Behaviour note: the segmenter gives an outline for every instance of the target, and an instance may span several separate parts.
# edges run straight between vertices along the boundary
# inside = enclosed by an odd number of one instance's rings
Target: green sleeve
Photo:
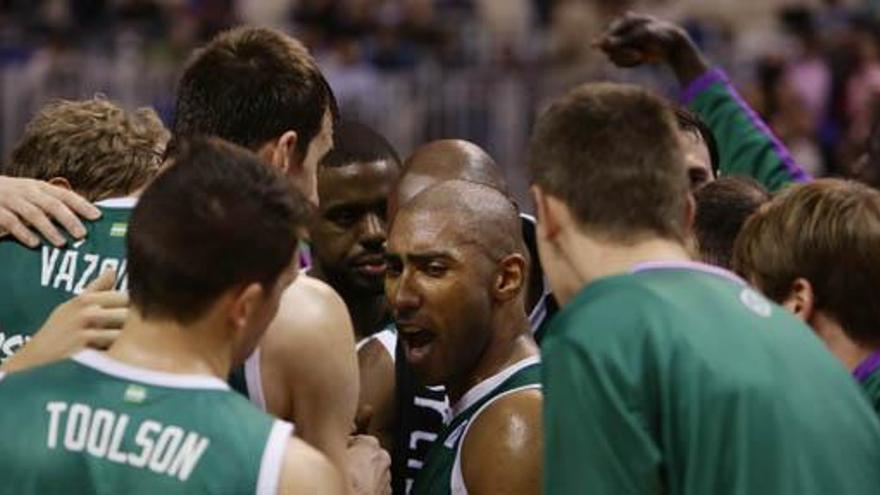
[[[624,377],[641,374],[622,369],[608,359],[589,353],[581,343],[550,333],[542,349],[544,406],[544,457],[543,492],[548,495],[594,493],[633,494],[660,493],[662,485],[660,474],[661,453],[649,431],[646,411],[640,409],[639,402],[630,399],[644,392],[644,388]]]
[[[691,83],[682,96],[683,102],[709,126],[717,142],[720,161],[719,175],[745,175],[755,179],[771,191],[777,191],[789,183],[810,181],[811,177],[800,168],[786,148],[751,107],[743,100],[721,69],[713,69]]]

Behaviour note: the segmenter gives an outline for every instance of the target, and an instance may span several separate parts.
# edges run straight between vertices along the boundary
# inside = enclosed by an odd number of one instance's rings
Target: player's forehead
[[[424,252],[438,252],[459,253],[468,249],[473,243],[469,241],[469,235],[454,211],[421,209],[423,210],[405,210],[399,213],[395,219],[388,238],[388,252],[403,255]]]
[[[328,167],[320,173],[318,187],[322,211],[345,205],[354,205],[386,201],[396,180],[397,174],[397,167],[386,159],[367,162],[357,162],[340,167]]]
[[[332,186],[358,184],[368,181],[372,184],[379,184],[390,186],[396,179],[399,173],[397,165],[385,158],[367,161],[356,161],[340,166],[331,167],[321,166],[319,176],[323,184]]]

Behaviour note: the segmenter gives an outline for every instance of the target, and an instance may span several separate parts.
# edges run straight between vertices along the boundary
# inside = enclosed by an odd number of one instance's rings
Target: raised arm
[[[615,21],[596,43],[617,66],[632,67],[646,63],[665,64],[672,69],[682,88],[681,101],[706,122],[716,139],[720,158],[719,169],[722,175],[747,175],[757,180],[770,190],[775,191],[789,183],[807,181],[811,179],[795,162],[790,153],[752,108],[744,101],[721,69],[712,67],[683,28],[647,15],[628,14]]]

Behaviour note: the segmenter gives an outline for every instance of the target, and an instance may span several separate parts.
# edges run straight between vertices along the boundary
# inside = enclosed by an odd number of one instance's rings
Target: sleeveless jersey
[[[392,460],[392,488],[395,495],[407,495],[412,485],[424,463],[425,457],[439,434],[443,429],[450,412],[445,390],[442,386],[426,387],[418,383],[408,365],[402,346],[397,346],[395,359],[397,424],[395,432]],[[545,279],[542,285],[542,296],[529,314],[530,329],[536,342],[541,343],[549,322],[558,310],[558,305],[549,289],[549,285]],[[535,219],[528,214],[520,214],[524,241],[529,251],[532,262],[537,264],[540,273],[540,260],[537,250]]]
[[[538,356],[523,360],[510,366],[497,374],[485,380],[467,392],[453,408],[451,421],[433,444],[412,488],[413,495],[467,495],[468,492],[463,479],[461,464],[461,451],[470,427],[482,412],[501,397],[523,390],[541,388],[540,364]]]
[[[103,216],[96,221],[84,222],[87,230],[86,238],[77,241],[69,239],[67,245],[59,249],[45,242],[33,250],[10,238],[0,239],[0,362],[5,361],[30,339],[33,334],[40,328],[53,309],[82,291],[84,287],[104,270],[111,268],[116,269],[118,278],[116,288],[122,290],[127,289],[127,275],[125,255],[125,237],[130,215],[135,203],[135,198],[119,198],[97,202]]]
[[[0,460],[0,494],[17,495],[60,493],[73,495],[150,494],[275,494],[292,426],[261,413],[217,378],[200,375],[177,375],[138,368],[114,360],[102,353],[86,350],[68,360],[0,378]]]
[[[245,397],[260,410],[266,412],[267,406],[262,384],[261,365],[261,352],[258,345],[254,351],[246,360],[244,364],[234,367],[230,375],[228,381],[232,389]]]
[[[536,220],[533,216],[520,212],[523,238],[536,272],[541,276],[541,296],[529,313],[529,323],[535,341],[540,345],[549,322],[558,311],[559,307],[550,289],[548,280],[544,277],[537,246]]]

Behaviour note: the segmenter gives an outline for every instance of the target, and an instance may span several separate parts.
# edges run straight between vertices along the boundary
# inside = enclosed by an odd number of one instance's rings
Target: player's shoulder
[[[18,385],[21,384],[28,386],[33,383],[40,383],[46,386],[54,385],[59,382],[75,382],[82,379],[80,375],[92,373],[90,369],[77,363],[71,359],[63,359],[63,360],[51,362],[46,364],[11,373],[5,373],[0,381],[0,386],[8,386],[14,384]]]
[[[496,475],[516,470],[527,477],[540,462],[542,439],[542,392],[538,387],[534,387],[506,393],[489,403],[472,422],[462,443],[462,473],[466,484],[472,488],[486,483],[490,487],[495,485]]]
[[[530,427],[539,427],[543,397],[541,387],[533,386],[510,391],[504,393],[488,403],[478,416],[474,418],[468,434],[469,439],[479,438],[481,434],[487,435],[487,440],[491,441],[492,435],[500,432],[505,435],[510,434],[516,435],[523,426]]]
[[[347,313],[346,305],[337,292],[330,286],[324,282],[308,275],[302,274],[285,290],[281,297],[278,314],[278,318],[288,320],[293,319],[297,321],[323,321],[327,316],[338,317],[340,312]]]
[[[301,274],[282,294],[277,314],[265,334],[261,348],[269,350],[274,348],[280,352],[297,351],[340,345],[354,346],[351,320],[344,302],[338,294],[325,282]]]

